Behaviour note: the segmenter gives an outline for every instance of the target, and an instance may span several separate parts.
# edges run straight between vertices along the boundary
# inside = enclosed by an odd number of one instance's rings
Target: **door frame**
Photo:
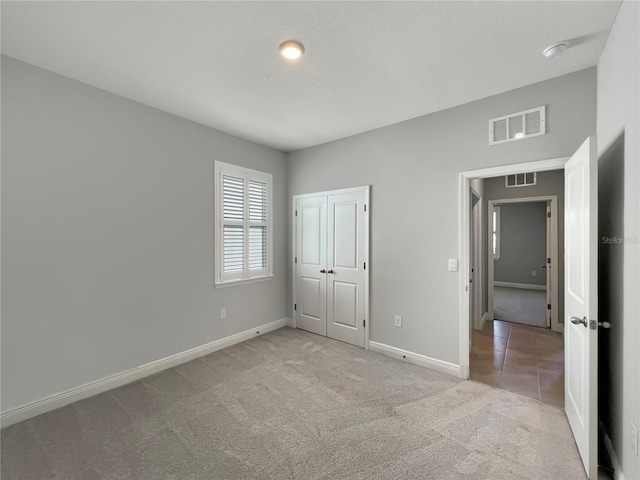
[[[483,306],[483,300],[482,296],[484,284],[484,278],[482,242],[483,210],[484,197],[471,187],[470,198],[470,219],[471,223],[470,228],[470,270],[469,274],[471,287],[470,306],[471,317],[469,334],[471,339],[472,329],[481,329],[488,318],[484,315]],[[474,206],[473,202],[475,196],[478,200]]]
[[[528,197],[509,199],[488,200],[487,216],[488,232],[488,242],[487,257],[488,265],[487,298],[488,302],[487,307],[488,319],[494,320],[494,281],[495,267],[492,258],[492,248],[493,216],[489,214],[497,204],[516,203],[549,202],[551,210],[551,224],[549,256],[551,260],[552,267],[551,272],[551,327],[552,331],[561,333],[558,314],[559,308],[559,269],[565,267],[559,264],[558,259],[558,238],[559,232],[557,195],[550,195],[546,196]],[[549,284],[546,289],[550,289]]]
[[[469,355],[470,351],[468,333],[470,328],[468,275],[470,257],[469,253],[470,243],[469,233],[470,225],[470,181],[474,178],[486,178],[518,173],[535,172],[562,169],[570,157],[561,157],[551,159],[507,165],[486,168],[461,172],[459,174],[459,203],[458,207],[459,233],[458,238],[460,263],[459,276],[459,354],[460,378],[469,379]]]
[[[364,282],[364,301],[365,305],[364,310],[365,321],[364,330],[364,346],[365,350],[369,350],[369,335],[370,329],[369,300],[370,258],[370,213],[371,209],[370,202],[370,185],[325,191],[314,192],[303,194],[292,195],[291,211],[292,227],[291,269],[292,277],[291,281],[292,285],[291,315],[293,328],[297,328],[296,313],[295,307],[296,303],[296,286],[297,264],[295,260],[297,253],[296,249],[297,243],[297,231],[296,204],[298,199],[349,193],[364,193],[366,209],[364,219],[365,250],[364,255],[367,268],[365,269]]]

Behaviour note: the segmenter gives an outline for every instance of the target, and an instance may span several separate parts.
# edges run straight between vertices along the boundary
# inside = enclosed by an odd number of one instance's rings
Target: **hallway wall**
[[[546,247],[547,229],[546,202],[531,202],[529,203],[508,203],[500,206],[500,259],[494,259],[494,280],[504,282],[537,285],[546,285],[546,270],[541,267],[546,263],[547,251]],[[536,275],[531,274],[535,271]]]

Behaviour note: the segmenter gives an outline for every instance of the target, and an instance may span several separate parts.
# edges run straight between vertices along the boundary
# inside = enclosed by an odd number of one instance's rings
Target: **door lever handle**
[[[586,316],[581,319],[577,317],[571,317],[570,319],[571,323],[576,325],[583,324],[586,328],[588,324]]]

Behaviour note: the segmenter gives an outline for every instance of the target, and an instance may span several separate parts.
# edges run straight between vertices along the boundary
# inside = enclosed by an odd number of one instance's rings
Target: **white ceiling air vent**
[[[489,120],[489,144],[491,145],[546,134],[545,121],[545,106],[540,107],[499,117]]]

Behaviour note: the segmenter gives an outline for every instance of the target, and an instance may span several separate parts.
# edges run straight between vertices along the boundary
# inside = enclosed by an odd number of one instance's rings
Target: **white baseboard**
[[[610,438],[604,429],[600,421],[600,432],[603,436],[603,440],[612,466],[614,470],[614,480],[626,480],[623,472],[622,467],[616,454],[614,449]]]
[[[187,362],[200,357],[286,326],[289,319],[284,318],[184,351],[146,364],[132,369],[85,384],[5,411],[0,414],[0,424],[2,428],[22,421],[115,388]]]
[[[370,351],[380,353],[398,359],[405,361],[412,364],[434,370],[460,378],[463,378],[461,369],[459,365],[440,360],[391,346],[376,342],[370,341],[369,346]]]
[[[498,281],[494,281],[494,286],[499,287],[516,288],[520,289],[539,290],[546,291],[547,289],[546,285],[527,284],[523,283],[506,282]]]

